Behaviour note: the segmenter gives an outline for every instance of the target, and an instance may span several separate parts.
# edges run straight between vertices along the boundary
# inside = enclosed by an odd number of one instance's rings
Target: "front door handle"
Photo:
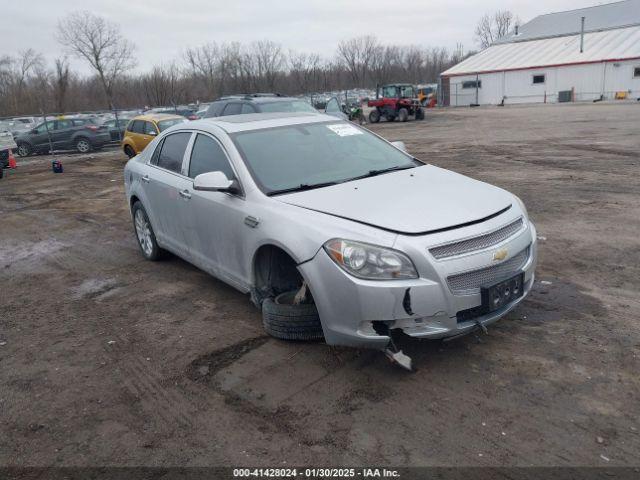
[[[191,194],[188,190],[184,189],[186,190],[181,190],[179,193],[183,198],[187,200],[191,198]]]
[[[145,183],[149,183],[150,179],[148,175],[145,175],[141,177],[141,180]]]

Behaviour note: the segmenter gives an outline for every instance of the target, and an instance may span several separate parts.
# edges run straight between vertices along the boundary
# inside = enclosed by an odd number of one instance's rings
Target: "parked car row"
[[[141,115],[138,111],[120,112],[117,118],[112,112],[87,112],[61,117],[36,124],[34,117],[26,117],[5,122],[0,122],[0,130],[5,129],[12,132],[17,144],[17,153],[21,156],[28,156],[35,153],[46,153],[52,150],[74,149],[82,153],[99,149],[111,142],[119,142],[124,152],[130,159],[140,153],[152,139],[165,129],[177,123],[204,118],[256,113],[289,112],[318,112],[308,99],[282,96],[278,94],[256,93],[225,96],[206,104],[199,104],[200,110],[195,110],[192,106],[159,107],[148,110]],[[342,112],[328,109],[327,113],[343,119],[348,117]]]
[[[92,119],[73,118],[69,119],[63,119],[49,120],[26,132],[20,133],[15,139],[18,155],[25,157],[35,153],[47,153],[52,150],[65,150],[74,149],[81,153],[86,153],[92,150],[98,150],[111,141],[111,137],[107,126],[103,125]]]
[[[265,113],[295,113],[300,112],[319,113],[310,102],[302,98],[282,96],[278,94],[262,93],[240,94],[222,97],[210,103],[206,110],[202,109],[197,117],[209,118],[248,114]],[[131,158],[141,153],[148,144],[163,130],[177,123],[183,122],[191,117],[165,114],[163,109],[135,117],[126,127],[121,147],[126,155]],[[326,113],[340,119],[350,119],[340,108],[335,110],[329,109]],[[333,101],[337,103],[334,97]]]

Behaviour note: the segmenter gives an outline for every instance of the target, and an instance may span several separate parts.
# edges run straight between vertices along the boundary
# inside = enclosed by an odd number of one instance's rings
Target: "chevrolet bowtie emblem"
[[[493,260],[495,261],[499,261],[503,260],[507,257],[508,253],[508,251],[505,247],[494,252],[493,256]]]

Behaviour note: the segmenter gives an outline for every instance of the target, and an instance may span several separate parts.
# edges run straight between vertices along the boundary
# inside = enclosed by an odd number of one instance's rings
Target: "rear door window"
[[[132,121],[128,128],[130,132],[135,133],[143,133],[144,129],[144,122],[140,120],[135,120],[133,121]]]
[[[244,114],[257,113],[257,112],[256,108],[252,105],[245,103],[243,103],[241,109],[241,114]]]
[[[191,135],[189,132],[182,132],[178,133],[172,134],[164,138],[157,161],[157,166],[176,173],[181,173],[184,154]]]
[[[208,108],[204,116],[206,118],[220,116],[221,111],[224,105],[224,101],[216,101],[211,104]]]
[[[55,126],[55,130],[63,130],[68,129],[72,127],[72,122],[69,120],[57,120]]]
[[[216,171],[220,171],[224,173],[228,179],[235,179],[235,174],[223,149],[217,141],[206,135],[198,134],[195,141],[192,149],[189,167],[189,177],[194,178],[199,174]]]
[[[49,121],[40,125],[36,128],[36,133],[39,134],[46,133],[47,131],[51,131],[54,129],[55,121]]]
[[[240,114],[241,112],[242,104],[240,103],[229,103],[224,109],[224,110],[222,114],[223,116]]]

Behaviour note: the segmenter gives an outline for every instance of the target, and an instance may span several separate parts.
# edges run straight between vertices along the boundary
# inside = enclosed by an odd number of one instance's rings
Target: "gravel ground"
[[[245,296],[174,256],[158,264],[144,261],[137,247],[123,193],[122,170],[125,160],[118,151],[62,157],[65,174],[52,175],[48,157],[35,157],[0,179],[0,282],[0,465],[58,466],[359,465],[563,465],[633,465],[640,457],[640,193],[640,105],[627,103],[432,110],[425,121],[374,125],[371,129],[391,140],[403,140],[414,155],[435,164],[503,187],[523,197],[540,236],[540,256],[535,289],[522,305],[479,338],[470,336],[450,342],[407,341],[403,346],[419,370],[411,375],[394,367],[378,352],[328,347],[321,343],[286,343],[264,336],[260,315]]]

